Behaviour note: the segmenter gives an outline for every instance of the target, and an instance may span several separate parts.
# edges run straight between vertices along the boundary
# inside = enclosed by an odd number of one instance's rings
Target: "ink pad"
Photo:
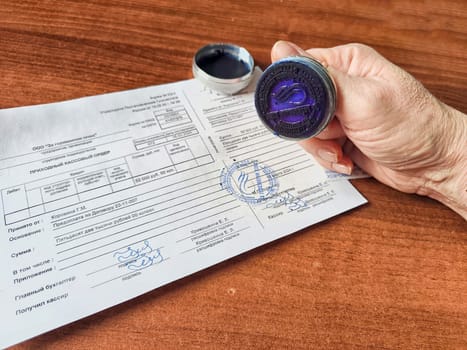
[[[247,50],[241,47],[232,44],[220,43],[205,45],[194,55],[192,67],[194,77],[210,88],[217,91],[227,94],[233,94],[240,91],[248,85],[252,78],[254,67],[254,60]]]
[[[260,119],[267,128],[276,135],[288,139],[306,139],[317,135],[325,128],[334,116],[336,103],[336,89],[333,81],[325,67],[315,60],[304,56],[295,56],[282,59],[269,66],[260,77],[255,93],[255,106]]]

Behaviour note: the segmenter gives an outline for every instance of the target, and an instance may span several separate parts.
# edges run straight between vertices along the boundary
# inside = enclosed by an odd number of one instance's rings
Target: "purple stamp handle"
[[[286,58],[275,62],[264,71],[257,85],[255,93],[255,105],[259,117],[267,128],[276,135],[288,139],[296,140],[309,138],[317,135],[325,128],[334,116],[336,103],[336,89],[333,81],[326,69],[318,62],[308,57],[296,56]]]

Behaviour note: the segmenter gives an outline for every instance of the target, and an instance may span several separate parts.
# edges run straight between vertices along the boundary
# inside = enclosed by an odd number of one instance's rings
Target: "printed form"
[[[366,202],[347,180],[327,182],[325,173],[315,161],[295,143],[277,138],[264,128],[256,115],[253,98],[254,84],[244,93],[234,96],[223,96],[203,87],[195,79],[180,82],[44,105],[0,110],[0,240],[0,299],[2,314],[0,321],[0,348],[9,346],[130,299],[246,251],[358,206]]]

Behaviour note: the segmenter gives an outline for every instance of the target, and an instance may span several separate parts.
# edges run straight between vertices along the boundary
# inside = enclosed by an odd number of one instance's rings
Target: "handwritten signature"
[[[119,262],[124,264],[130,270],[136,271],[144,269],[152,265],[161,263],[164,259],[161,252],[161,248],[153,248],[146,239],[143,243],[143,245],[138,247],[130,246],[123,250],[115,252],[113,256]]]
[[[288,192],[284,192],[276,195],[267,203],[266,208],[276,208],[283,205],[287,207],[290,212],[299,210],[308,207],[308,204],[300,198],[295,196]]]

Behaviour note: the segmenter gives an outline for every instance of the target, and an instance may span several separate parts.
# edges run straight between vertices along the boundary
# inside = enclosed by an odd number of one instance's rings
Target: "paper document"
[[[223,96],[204,88],[194,80],[78,99],[59,103],[0,110],[0,264],[0,299],[2,316],[0,320],[0,348],[6,347],[130,299],[219,262],[360,205],[366,201],[347,180],[327,182],[325,173],[310,156],[295,143],[277,138],[264,128],[256,115],[253,99],[254,83],[246,93],[234,96]]]

